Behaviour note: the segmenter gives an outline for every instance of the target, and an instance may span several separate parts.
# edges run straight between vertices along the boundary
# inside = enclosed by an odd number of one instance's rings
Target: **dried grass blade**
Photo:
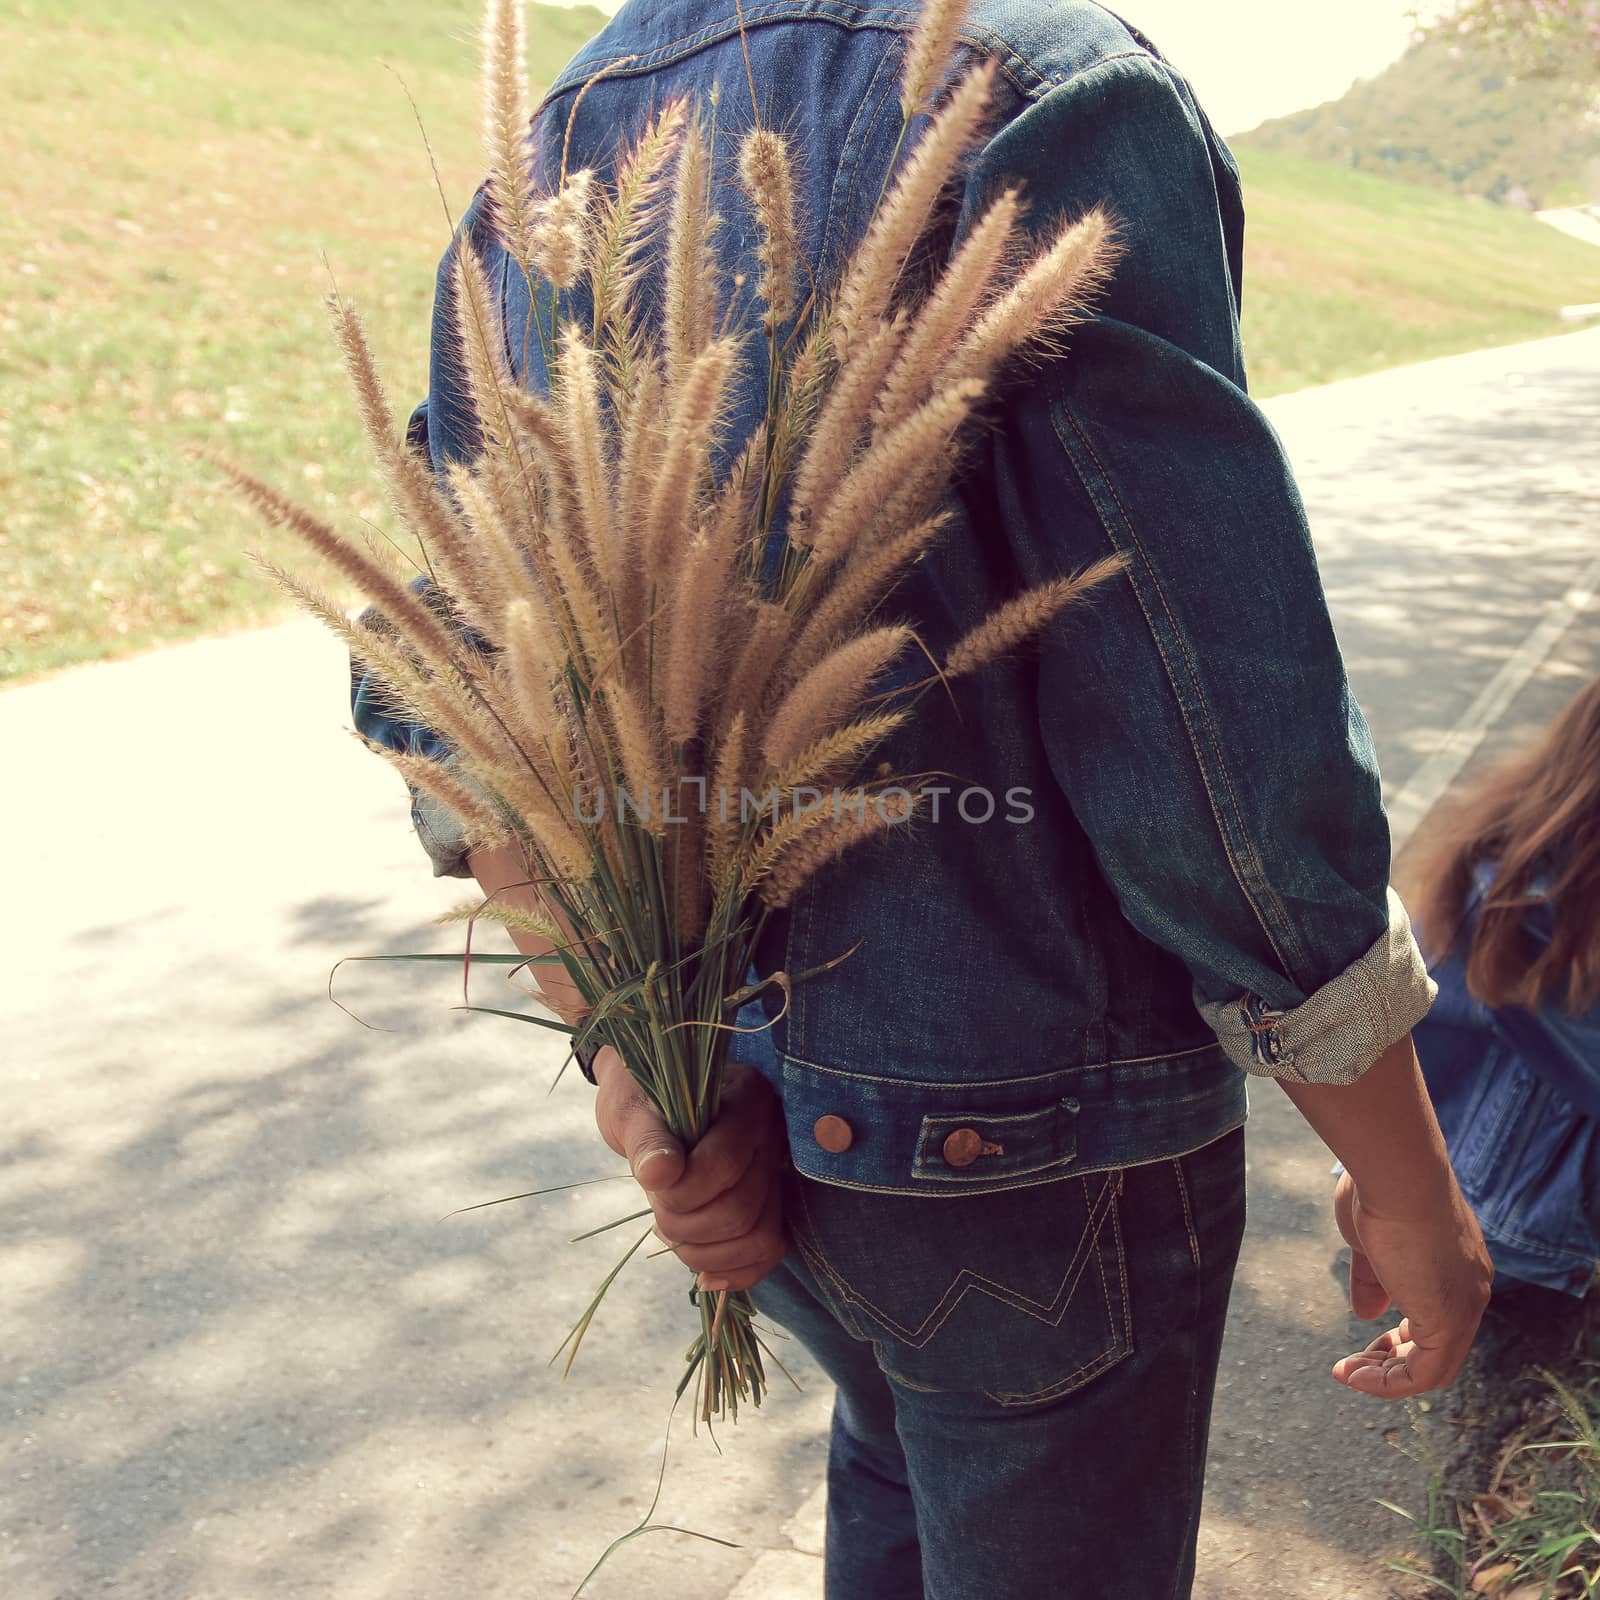
[[[990,664],[1038,632],[1064,610],[1094,588],[1126,570],[1124,558],[1117,556],[1103,559],[1071,577],[1054,580],[1030,589],[1004,603],[961,639],[949,653],[942,669],[947,680],[966,676]]]
[[[487,0],[481,35],[482,135],[488,169],[487,188],[491,220],[500,238],[531,282],[534,274],[533,247],[534,218],[531,175],[527,139],[530,122],[529,98],[525,72],[526,46],[522,0]]]
[[[877,519],[883,507],[903,484],[936,472],[941,479],[948,475],[952,442],[983,394],[983,384],[967,378],[935,394],[908,417],[874,442],[818,513],[812,537],[815,560],[825,564],[840,559]]]
[[[1003,263],[1015,244],[1015,230],[1021,208],[1018,190],[1008,189],[997,197],[974,226],[928,298],[910,324],[893,367],[882,384],[875,408],[874,425],[880,428],[897,424],[933,392],[951,353],[972,328],[982,306],[993,290]]]
[[[716,303],[715,269],[710,247],[714,221],[711,213],[709,155],[705,135],[698,121],[690,121],[682,137],[672,200],[667,249],[663,335],[666,383],[670,391],[684,380],[692,364],[713,338]]]
[[[769,333],[787,322],[796,309],[796,290],[801,261],[796,218],[796,189],[793,158],[787,139],[772,130],[758,126],[747,134],[740,148],[739,173],[756,217],[759,239],[756,258],[761,273],[754,291],[767,307],[763,322]]]
[[[778,859],[757,890],[768,907],[780,909],[792,903],[794,896],[824,867],[850,849],[907,822],[915,808],[915,796],[903,793],[864,797],[860,815],[828,819],[827,824],[806,834]]]
[[[761,724],[763,710],[778,667],[792,634],[793,621],[784,607],[764,600],[753,607],[753,615],[742,627],[745,642],[736,657],[720,707],[720,716],[730,722],[735,715],[743,713],[751,729]]]
[[[647,571],[661,576],[671,572],[697,521],[696,511],[703,486],[708,481],[711,451],[719,429],[724,426],[739,345],[738,339],[723,338],[708,346],[693,360],[679,385],[667,380],[667,392],[674,395],[663,454],[646,508],[641,558]]]
[[[768,780],[781,794],[856,770],[858,764],[892,733],[907,721],[909,713],[904,710],[877,714],[859,719],[824,734]]]
[[[363,738],[363,743],[397,770],[409,785],[436,800],[464,824],[469,841],[475,846],[503,846],[512,842],[516,835],[493,802],[481,789],[438,760],[399,752]]]
[[[956,43],[959,29],[967,14],[968,0],[923,0],[916,25],[910,37],[902,70],[901,107],[903,119],[907,123],[926,110],[946,71]]]
[[[460,668],[457,646],[443,624],[414,592],[322,520],[252,474],[218,457],[212,463],[224,473],[267,523],[294,533],[351,580],[404,635],[429,671],[446,671]]]
[[[713,789],[706,803],[710,820],[708,831],[708,862],[713,887],[718,894],[724,892],[732,880],[742,824],[740,815],[742,791],[748,758],[748,723],[743,710],[736,712],[725,736],[719,744],[712,777]]]
[[[491,923],[535,935],[554,944],[564,944],[567,935],[551,917],[533,908],[490,903],[477,899],[462,902],[432,918],[434,925],[443,926],[461,923]]]
[[[622,557],[612,490],[613,474],[609,434],[602,412],[596,360],[592,349],[576,330],[569,330],[563,339],[561,373],[556,410],[572,484],[572,505],[582,529],[586,552],[605,596],[615,595],[622,580]]]
[[[898,533],[875,539],[857,542],[837,576],[808,615],[785,664],[788,672],[797,678],[866,619],[906,566],[916,561],[938,535],[948,519],[943,514],[920,521]]]
[[[1057,336],[1082,317],[1107,278],[1114,263],[1109,217],[1099,207],[1062,229],[1050,247],[1031,261],[1014,284],[989,308],[953,354],[944,373],[950,378],[987,377],[999,364],[1026,345]]]
[[[626,394],[627,371],[636,354],[640,335],[635,320],[634,294],[643,275],[644,264],[659,229],[664,226],[670,194],[665,180],[668,165],[677,148],[687,114],[686,102],[677,99],[662,110],[618,162],[614,186],[598,201],[595,245],[590,276],[593,341],[618,368],[619,393]]]
[[[845,273],[837,301],[839,322],[850,344],[886,314],[906,263],[925,232],[940,196],[977,133],[992,92],[994,66],[986,62],[965,75],[928,127],[878,210]]]
[[[804,549],[813,542],[813,521],[823,501],[838,487],[855,463],[859,440],[877,402],[882,383],[898,352],[904,322],[897,319],[868,328],[857,342],[852,360],[846,364],[821,402],[794,479],[790,518],[790,538]]]
[[[783,771],[862,702],[877,677],[911,640],[911,630],[901,625],[874,629],[839,646],[802,677],[777,706],[761,744],[768,771]]]

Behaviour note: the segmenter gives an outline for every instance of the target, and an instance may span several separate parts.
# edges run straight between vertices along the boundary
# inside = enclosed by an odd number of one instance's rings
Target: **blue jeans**
[[[1185,1157],[976,1197],[902,1197],[851,1190],[791,1175],[786,1199],[792,1246],[788,1259],[753,1291],[760,1310],[803,1342],[836,1386],[828,1475],[826,1600],[1179,1600],[1190,1593],[1214,1378],[1244,1218],[1243,1132],[1235,1132]]]

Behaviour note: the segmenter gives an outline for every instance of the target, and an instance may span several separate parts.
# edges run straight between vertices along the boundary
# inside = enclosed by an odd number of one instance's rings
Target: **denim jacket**
[[[1345,680],[1298,495],[1277,436],[1248,395],[1239,334],[1243,219],[1238,171],[1181,77],[1136,30],[1085,0],[976,0],[962,40],[999,69],[991,132],[969,161],[940,249],[954,249],[988,195],[1020,182],[1040,230],[1103,203],[1115,216],[1122,253],[1109,288],[1064,355],[1033,361],[1003,391],[961,468],[947,534],[892,601],[936,654],[1015,591],[1118,552],[1128,569],[1021,656],[965,684],[953,704],[930,696],[882,754],[901,772],[949,774],[943,806],[817,879],[761,953],[760,965],[795,972],[856,952],[828,974],[800,985],[769,1036],[742,1041],[782,1090],[796,1167],[820,1180],[919,1195],[1003,1188],[1178,1155],[1212,1141],[1244,1120],[1244,1074],[1349,1083],[1423,1015],[1433,992],[1403,911],[1388,890],[1389,841],[1370,736]],[[559,76],[533,119],[534,166],[552,179],[569,136],[571,166],[608,170],[621,140],[671,96],[718,97],[721,268],[755,283],[753,227],[728,170],[754,82],[763,124],[792,132],[801,160],[803,250],[823,282],[861,237],[900,134],[896,79],[914,10],[865,0],[745,0],[748,77],[734,0],[632,0]],[[471,450],[440,271],[430,394],[413,427],[438,464]],[[525,346],[526,286],[481,230],[481,201],[462,224],[487,251],[516,358]],[[386,721],[356,678],[355,720],[374,739],[439,754],[428,730]],[[418,822],[440,872],[463,870],[449,819],[421,807]],[[766,374],[753,362],[732,432],[740,438],[761,408]],[[843,1118],[850,1136],[825,1150],[816,1133],[821,1118]],[[535,339],[524,382],[545,382]]]
[[[1600,1271],[1600,1004],[1575,1017],[1556,1002],[1533,1009],[1485,1006],[1468,993],[1463,960],[1454,955],[1433,969],[1440,988],[1436,1006],[1415,1034],[1419,1054],[1459,1183],[1480,1221],[1496,1268],[1498,1288],[1527,1282],[1582,1296]],[[1480,865],[1464,931],[1467,940],[1494,875],[1493,864]],[[1527,914],[1526,937],[1536,945],[1550,942],[1550,911],[1537,905]]]

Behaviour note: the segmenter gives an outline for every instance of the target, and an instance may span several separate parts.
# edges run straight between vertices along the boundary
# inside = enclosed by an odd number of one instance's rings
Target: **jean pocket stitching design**
[[[1083,1387],[1126,1358],[1131,1353],[1131,1345],[1126,1339],[1119,1338],[1098,1356],[1055,1384],[1036,1392],[1023,1394],[995,1391],[985,1391],[987,1396],[1001,1406],[1017,1408],[1040,1404],[1061,1398]]]
[[[895,1370],[884,1360],[884,1345],[875,1343],[873,1347],[874,1355],[880,1370],[884,1376],[899,1386],[922,1394],[939,1394],[944,1392],[936,1386],[923,1383],[910,1379]]]
[[[909,1328],[827,1269],[827,1277],[838,1295],[870,1316],[885,1331],[910,1348],[921,1349],[927,1345],[970,1292],[983,1292],[1001,1303],[1054,1327],[1059,1327],[1073,1301],[1092,1253],[1098,1263],[1099,1235],[1109,1215],[1114,1217],[1114,1202],[1121,1189],[1121,1171],[1109,1172],[1089,1211],[1079,1244],[1051,1301],[1046,1304],[1025,1296],[967,1266],[960,1269],[937,1303],[916,1328]]]
[[[1103,1254],[1097,1247],[1095,1259],[1100,1278],[1102,1301],[1112,1341],[1107,1348],[1070,1373],[1040,1390],[1029,1392],[985,1391],[989,1398],[1006,1407],[1024,1407],[1062,1398],[1089,1383],[1127,1357],[1133,1350],[1132,1323],[1125,1253],[1118,1210],[1113,1203],[1106,1221],[1112,1230],[1121,1290],[1121,1318],[1118,1326]],[[1116,1197],[1120,1198],[1122,1184],[1117,1173]]]
[[[1039,1390],[1027,1392],[983,1389],[981,1393],[1002,1407],[1021,1408],[1060,1398],[1084,1386],[1125,1358],[1132,1349],[1127,1329],[1125,1260],[1122,1255],[1120,1232],[1118,1228],[1116,1241],[1122,1272],[1124,1303],[1123,1331],[1118,1332],[1104,1261],[1099,1250],[1095,1250],[1095,1264],[1099,1274],[1101,1304],[1112,1339],[1109,1346],[1069,1373]],[[922,1393],[941,1393],[937,1387],[914,1381],[897,1372],[884,1361],[882,1345],[874,1345],[880,1368],[888,1378],[905,1387]],[[1069,1297],[1069,1303],[1078,1297],[1076,1286]],[[1109,1219],[1116,1226],[1114,1211]]]
[[[870,1334],[862,1327],[852,1312],[853,1297],[848,1287],[835,1273],[821,1248],[802,1185],[793,1189],[794,1206],[788,1230],[789,1237],[799,1250],[805,1263],[825,1293],[829,1309],[851,1337],[862,1342],[872,1342]]]
[[[1183,1170],[1181,1159],[1173,1159],[1172,1166],[1176,1180],[1190,1247],[1192,1262],[1196,1268],[1202,1267],[1201,1251],[1193,1216],[1187,1180]]]
[[[1113,1206],[1110,1218],[1111,1222],[1122,1295],[1122,1343],[1125,1351],[1131,1350],[1133,1341],[1133,1322],[1125,1246],[1120,1225],[1120,1210]],[[1119,1201],[1123,1192],[1125,1173],[1120,1169],[1117,1174],[1117,1197]]]

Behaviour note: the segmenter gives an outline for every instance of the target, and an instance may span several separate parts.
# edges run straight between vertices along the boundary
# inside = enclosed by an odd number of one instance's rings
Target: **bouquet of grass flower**
[[[227,470],[267,520],[295,531],[359,585],[374,607],[360,622],[290,574],[273,574],[346,642],[400,710],[443,734],[451,754],[442,762],[382,751],[408,781],[462,818],[470,846],[515,849],[542,910],[473,902],[458,915],[542,935],[590,1008],[570,1034],[612,1045],[687,1147],[716,1119],[738,1005],[790,976],[747,982],[762,928],[834,860],[915,814],[916,785],[867,774],[874,749],[912,714],[926,685],[970,675],[1037,630],[1113,569],[1110,562],[1017,595],[908,688],[886,691],[884,677],[919,641],[885,611],[899,577],[933,545],[963,435],[1005,363],[1071,323],[1107,266],[1107,222],[1095,212],[1041,240],[1024,235],[1021,194],[999,191],[933,280],[907,270],[984,119],[993,73],[980,65],[950,81],[962,0],[929,0],[905,54],[900,148],[867,234],[832,284],[816,285],[798,244],[794,148],[760,121],[738,142],[736,200],[754,211],[759,280],[725,282],[716,265],[714,152],[700,109],[680,102],[656,113],[608,174],[564,170],[552,193],[531,184],[521,10],[515,0],[490,0],[483,37],[490,211],[499,242],[526,278],[548,389],[528,393],[506,367],[507,336],[480,257],[464,238],[455,260],[456,335],[482,453],[439,478],[402,442],[354,311],[332,308],[360,410],[400,519],[419,543],[433,587],[427,601],[378,558],[245,472]],[[763,1393],[762,1351],[747,1294],[699,1294],[700,1327],[688,1354],[701,1417],[718,1416]],[[765,408],[744,437],[731,435],[734,390],[748,362],[765,362]],[[644,291],[651,272],[662,275],[647,317]]]

